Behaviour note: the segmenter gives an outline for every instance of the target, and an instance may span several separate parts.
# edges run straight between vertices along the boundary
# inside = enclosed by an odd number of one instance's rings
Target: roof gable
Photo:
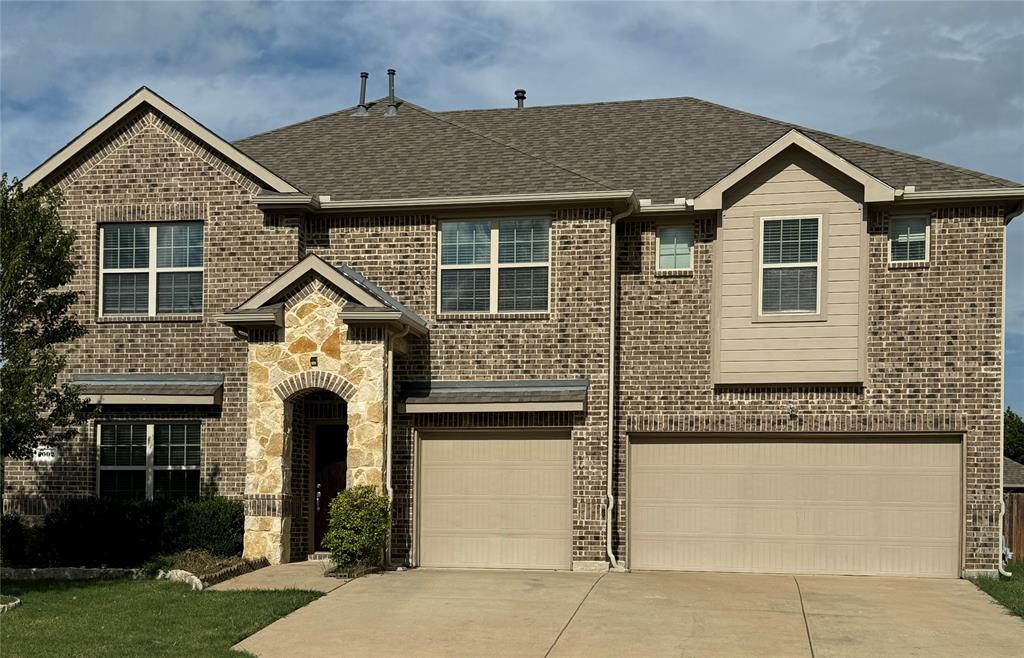
[[[722,208],[722,198],[724,192],[758,169],[784,150],[790,147],[798,147],[864,186],[864,202],[876,202],[893,201],[895,197],[895,189],[850,163],[796,130],[791,130],[756,155],[745,162],[694,199],[694,209],[699,210],[717,210]]]
[[[165,116],[229,161],[265,184],[273,191],[284,193],[297,192],[295,187],[214,133],[148,88],[142,87],[122,102],[31,172],[21,182],[27,189],[53,174],[143,105],[147,105]]]
[[[272,307],[293,288],[311,274],[318,276],[339,290],[357,305],[357,309],[346,309],[347,313],[360,319],[385,318],[385,314],[400,318],[416,333],[426,333],[427,323],[420,316],[354,270],[344,265],[333,266],[314,254],[310,254],[273,280],[228,314],[241,318],[253,315],[254,311],[267,310],[275,314],[272,322],[279,322],[279,311]],[[368,313],[361,313],[360,308]]]

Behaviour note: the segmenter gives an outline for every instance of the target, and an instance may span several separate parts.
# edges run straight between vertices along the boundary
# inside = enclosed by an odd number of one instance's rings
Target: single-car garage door
[[[567,434],[527,435],[482,432],[466,435],[425,435],[420,442],[419,526],[419,562],[423,567],[568,569],[571,565],[571,445]]]
[[[630,441],[630,566],[635,569],[958,577],[960,565],[960,443],[955,439],[685,439],[646,438]]]

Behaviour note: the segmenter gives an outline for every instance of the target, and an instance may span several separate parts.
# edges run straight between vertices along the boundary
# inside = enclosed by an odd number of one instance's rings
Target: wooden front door
[[[340,424],[321,424],[315,426],[315,468],[314,515],[315,519],[314,530],[314,550],[321,550],[324,536],[328,529],[330,503],[346,486],[347,426]]]

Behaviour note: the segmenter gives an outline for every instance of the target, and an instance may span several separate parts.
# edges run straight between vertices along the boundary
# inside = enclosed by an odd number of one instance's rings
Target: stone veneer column
[[[319,292],[313,292],[290,307],[285,316],[284,342],[249,345],[246,464],[244,558],[267,558],[272,564],[289,560],[291,448],[291,399],[302,392],[318,389],[332,391],[346,400],[348,413],[347,485],[381,485],[383,464],[385,348],[383,341],[349,341],[349,327],[339,319],[339,305]],[[317,367],[311,365],[312,356],[317,357]]]

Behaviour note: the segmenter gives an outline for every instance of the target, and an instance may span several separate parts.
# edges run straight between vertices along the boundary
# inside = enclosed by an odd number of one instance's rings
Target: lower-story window
[[[200,474],[201,452],[199,422],[142,423],[120,422],[116,423],[103,423],[98,426],[99,474],[98,490],[100,498],[140,499],[174,499],[198,497],[200,492]]]

